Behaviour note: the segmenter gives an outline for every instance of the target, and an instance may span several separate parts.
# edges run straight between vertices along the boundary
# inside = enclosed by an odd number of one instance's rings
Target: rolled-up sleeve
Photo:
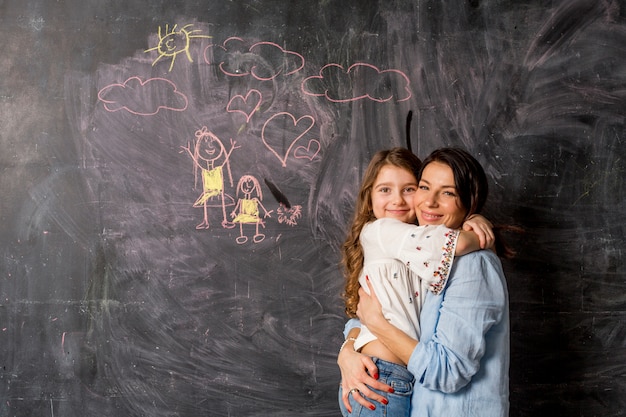
[[[428,294],[421,316],[422,339],[413,352],[408,364],[408,368],[422,387],[446,393],[453,393],[467,385],[479,370],[481,359],[485,353],[486,343],[485,335],[492,326],[501,321],[508,305],[508,294],[500,263],[496,256],[484,251],[479,251],[457,258],[454,265],[446,288],[441,295]]]
[[[347,338],[348,334],[352,328],[360,328],[361,326],[359,319],[353,318],[348,320],[344,326],[344,338]]]

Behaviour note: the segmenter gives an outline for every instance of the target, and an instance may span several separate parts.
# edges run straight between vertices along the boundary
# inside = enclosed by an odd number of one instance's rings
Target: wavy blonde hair
[[[359,300],[358,291],[360,287],[358,279],[363,267],[364,257],[363,250],[359,239],[361,231],[365,224],[376,219],[373,212],[371,197],[372,188],[382,167],[389,165],[404,169],[412,174],[415,178],[417,183],[421,163],[419,158],[406,148],[396,147],[391,149],[379,151],[372,157],[364,174],[359,191],[352,223],[342,247],[342,264],[344,268],[345,286],[343,297],[345,304],[345,312],[350,317],[356,317],[356,311]]]

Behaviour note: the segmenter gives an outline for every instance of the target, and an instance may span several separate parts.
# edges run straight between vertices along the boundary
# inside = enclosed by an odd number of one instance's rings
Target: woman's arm
[[[496,255],[490,251],[480,251],[458,258],[455,262],[447,287],[439,298],[427,299],[421,314],[422,332],[422,339],[409,360],[408,368],[424,388],[452,394],[467,385],[480,370],[485,353],[491,351],[489,361],[497,361],[508,356],[508,324],[501,328],[500,323],[508,323],[508,293],[500,262]],[[491,332],[492,326],[496,326],[495,330]]]
[[[371,296],[362,288],[359,289],[359,295],[360,299],[357,310],[357,314],[359,318],[377,337],[382,343],[405,363],[408,363],[412,353],[419,342],[412,338],[389,322],[384,316],[382,312],[382,307],[377,298],[374,290],[368,278],[367,282]]]
[[[418,383],[429,389],[447,393],[455,392],[467,385],[479,370],[487,343],[486,334],[495,324],[499,323],[508,312],[508,296],[506,284],[499,260],[492,251],[479,251],[457,259],[445,290],[439,297],[429,294],[422,310],[421,317],[422,333],[420,343],[405,335],[384,319],[375,295],[369,296],[361,289],[357,313],[361,321],[396,355],[407,362],[409,371],[414,375]]]
[[[350,406],[349,399],[350,394],[360,404],[371,409],[375,409],[375,407],[368,399],[382,403],[387,402],[385,398],[370,389],[369,387],[383,391],[393,392],[392,387],[381,382],[377,381],[378,377],[378,369],[370,357],[355,351],[353,347],[355,342],[350,338],[356,338],[360,331],[360,327],[354,327],[348,333],[345,341],[338,355],[337,362],[340,368],[341,372],[342,400],[347,410],[352,411]],[[359,392],[351,392],[352,389],[357,389]]]

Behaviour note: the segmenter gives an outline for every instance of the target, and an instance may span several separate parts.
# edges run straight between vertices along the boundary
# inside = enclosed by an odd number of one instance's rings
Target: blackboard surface
[[[363,168],[375,150],[405,145],[408,130],[412,149],[422,158],[440,145],[468,148],[485,166],[492,184],[487,215],[496,222],[522,225],[527,234],[511,237],[519,257],[504,263],[510,288],[512,329],[511,416],[626,416],[626,274],[624,265],[626,141],[626,4],[623,0],[501,1],[278,1],[0,0],[0,148],[0,416],[338,416],[336,360],[343,322],[338,248],[345,233]],[[257,207],[266,216],[260,225],[250,214]]]

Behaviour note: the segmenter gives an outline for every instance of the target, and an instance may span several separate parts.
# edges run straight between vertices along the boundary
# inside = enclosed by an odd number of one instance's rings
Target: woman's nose
[[[429,193],[425,195],[423,201],[428,207],[432,207],[437,205],[437,199],[435,194],[433,193]]]

